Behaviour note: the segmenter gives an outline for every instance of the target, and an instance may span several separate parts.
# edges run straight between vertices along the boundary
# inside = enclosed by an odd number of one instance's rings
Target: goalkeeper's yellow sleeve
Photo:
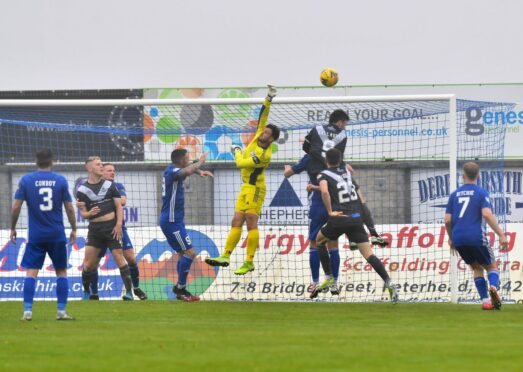
[[[265,128],[267,124],[270,109],[271,105],[271,102],[267,97],[264,102],[259,116],[258,123],[257,131],[255,136],[259,136],[261,133]]]

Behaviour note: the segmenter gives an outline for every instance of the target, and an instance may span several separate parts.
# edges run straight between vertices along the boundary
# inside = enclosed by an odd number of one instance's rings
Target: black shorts
[[[107,248],[111,250],[116,249],[122,249],[122,242],[119,240],[113,238],[112,232],[116,224],[116,220],[109,220],[111,221],[99,222],[95,223],[91,222],[88,227],[87,246],[92,246],[96,248],[101,249]]]
[[[358,243],[362,243],[369,242],[368,235],[364,227],[362,220],[358,218],[358,219],[343,217],[329,217],[328,221],[321,229],[322,234],[330,240],[337,240],[341,235],[346,234],[350,242]]]

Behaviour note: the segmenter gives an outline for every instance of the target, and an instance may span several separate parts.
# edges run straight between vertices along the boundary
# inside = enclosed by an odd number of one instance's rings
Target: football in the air
[[[338,72],[333,68],[326,68],[321,72],[320,76],[320,80],[323,85],[327,87],[331,87],[337,84],[338,80]]]

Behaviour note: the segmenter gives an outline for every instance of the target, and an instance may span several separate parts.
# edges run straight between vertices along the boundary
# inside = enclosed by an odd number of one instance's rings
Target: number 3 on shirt
[[[351,201],[356,201],[358,197],[355,188],[356,187],[352,184],[349,186],[347,182],[339,182],[337,185],[337,189],[339,190],[338,197],[340,203],[347,203]],[[350,191],[349,189],[350,186]]]
[[[52,188],[46,187],[44,188],[40,188],[39,191],[39,195],[43,195],[43,201],[39,206],[41,211],[51,211],[53,208],[52,192]]]
[[[459,203],[464,205],[462,207],[458,218],[464,217],[463,216],[467,208],[470,201],[470,197],[459,197],[458,200]]]

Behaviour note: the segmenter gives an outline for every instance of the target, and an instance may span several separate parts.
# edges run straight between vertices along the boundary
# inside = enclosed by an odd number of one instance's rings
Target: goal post
[[[449,301],[476,300],[470,273],[463,269],[463,263],[450,255],[443,224],[444,204],[458,183],[459,164],[462,160],[476,159],[490,169],[502,167],[499,157],[503,150],[504,133],[476,137],[461,147],[469,110],[478,107],[506,110],[506,104],[480,101],[459,101],[453,94],[425,95],[322,97],[275,97],[268,120],[282,129],[281,138],[273,144],[272,162],[265,172],[267,193],[260,217],[260,243],[255,259],[256,270],[243,278],[232,273],[245,257],[246,230],[231,258],[231,268],[212,268],[203,263],[206,257],[220,254],[223,250],[241,181],[229,149],[231,145],[246,146],[253,137],[263,98],[134,99],[116,100],[0,100],[1,166],[0,180],[12,195],[20,177],[29,170],[34,152],[43,146],[52,149],[57,160],[55,169],[66,176],[72,193],[85,178],[82,161],[89,155],[100,155],[103,161],[115,164],[117,181],[125,184],[128,195],[125,218],[140,270],[140,285],[152,299],[173,299],[171,288],[176,281],[177,254],[170,250],[158,225],[159,209],[161,202],[161,175],[174,148],[187,148],[193,161],[204,151],[209,153],[205,168],[214,172],[213,180],[192,176],[186,180],[186,224],[197,255],[192,267],[188,285],[191,291],[208,300],[308,301],[311,281],[311,262],[308,235],[308,196],[305,189],[309,180],[305,173],[284,178],[283,165],[297,163],[303,155],[302,140],[313,126],[326,124],[330,113],[336,109],[346,110],[350,119],[346,129],[348,140],[344,158],[355,170],[354,176],[361,188],[379,231],[391,243],[387,248],[374,247],[375,254],[381,259],[400,292],[400,301]],[[341,289],[340,296],[320,295],[320,301],[386,301],[388,297],[380,278],[358,253],[350,250],[348,241],[342,237],[333,264],[339,263],[338,282]],[[19,221],[19,238],[16,243],[8,243],[8,215],[0,215],[4,248],[0,253],[0,284],[13,288],[23,275],[18,263],[25,246],[27,219],[24,211]],[[71,298],[81,297],[80,280],[87,221],[79,218],[79,242],[69,246],[69,275],[72,279]],[[101,261],[99,286],[102,298],[119,298],[123,286],[112,257],[108,253]],[[40,288],[36,298],[52,298],[52,269],[47,262],[39,277]],[[22,298],[14,289],[0,292],[0,300]]]

